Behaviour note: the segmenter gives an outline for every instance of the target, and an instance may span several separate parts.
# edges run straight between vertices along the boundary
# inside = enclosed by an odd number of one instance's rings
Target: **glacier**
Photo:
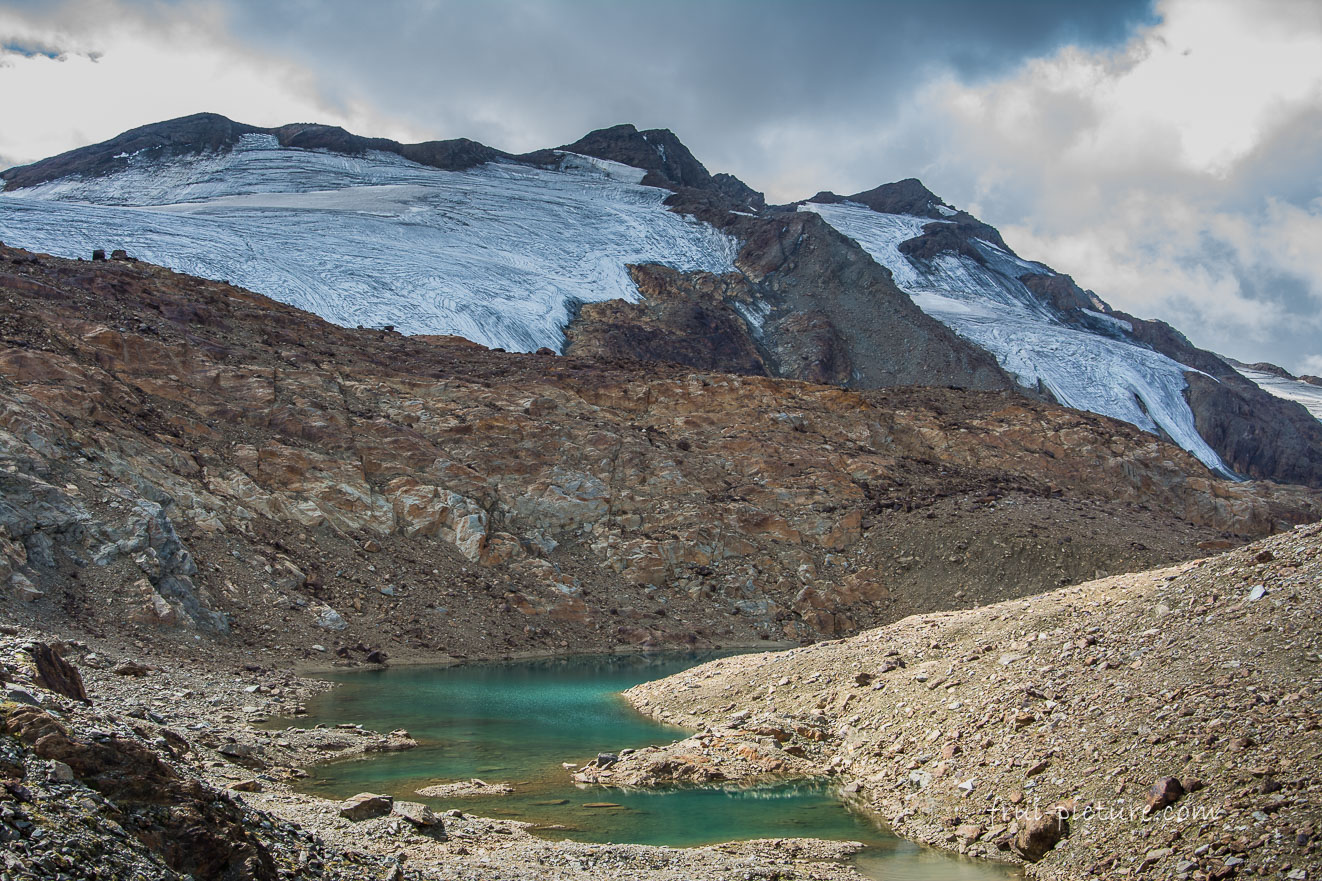
[[[1300,380],[1287,378],[1263,371],[1259,371],[1244,367],[1236,366],[1236,371],[1270,394],[1302,404],[1317,420],[1322,421],[1322,388]]]
[[[737,243],[707,224],[665,209],[666,190],[641,185],[642,169],[566,152],[551,169],[497,161],[463,171],[441,171],[380,151],[358,156],[281,147],[271,135],[245,135],[233,150],[152,161],[132,155],[125,169],[100,178],[69,177],[0,195],[0,239],[11,245],[67,257],[88,256],[94,248],[124,248],[133,256],[189,274],[231,282],[347,326],[392,327],[407,334],[451,334],[510,351],[562,350],[564,327],[575,303],[641,297],[626,270],[627,263],[657,262],[682,270],[732,272]]]
[[[1233,477],[1233,473],[1197,431],[1193,413],[1183,395],[1189,367],[1144,346],[1119,337],[1123,322],[1097,313],[1112,322],[1117,336],[1090,332],[1064,323],[1058,314],[1018,280],[1024,274],[1054,274],[1047,266],[1021,259],[986,241],[973,240],[983,263],[962,255],[942,254],[930,260],[914,260],[898,251],[899,244],[921,234],[932,218],[881,213],[858,203],[843,202],[831,204],[803,203],[798,209],[817,213],[835,229],[849,237],[892,273],[895,282],[923,311],[990,353],[1024,386],[1045,388],[1063,405],[1120,419],[1150,432],[1164,434],[1217,473]]]

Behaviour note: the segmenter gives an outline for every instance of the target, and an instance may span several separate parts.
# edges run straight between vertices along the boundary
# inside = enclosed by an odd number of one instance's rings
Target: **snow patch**
[[[1132,333],[1133,326],[1131,322],[1104,313],[1089,309],[1084,308],[1079,310],[1098,321],[1113,326],[1127,333]]]
[[[760,338],[764,328],[765,321],[772,309],[771,305],[763,301],[757,301],[750,303],[736,301],[731,304],[735,310],[745,321],[754,334]]]

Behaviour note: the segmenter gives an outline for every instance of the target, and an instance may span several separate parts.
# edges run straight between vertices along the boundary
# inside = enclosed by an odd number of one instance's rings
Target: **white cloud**
[[[391,120],[376,117],[361,100],[330,100],[319,92],[315,78],[304,69],[280,59],[244,49],[227,37],[227,24],[218,7],[196,4],[178,7],[156,4],[147,9],[111,0],[88,0],[52,5],[30,13],[0,8],[0,118],[25,121],[23,126],[0,126],[0,154],[27,162],[109,138],[131,127],[206,110],[253,124],[274,125],[292,121],[317,121],[354,127],[380,135],[409,137],[414,133]]]
[[[948,131],[935,152],[933,177],[944,194],[1000,226],[1011,245],[1023,255],[1049,263],[1127,312],[1169,320],[1199,343],[1236,356],[1303,364],[1308,336],[1322,332],[1322,162],[1315,151],[1322,97],[1322,6],[1287,3],[1275,6],[1218,0],[1169,0],[1158,5],[1162,18],[1118,50],[1086,51],[1072,47],[1027,62],[1009,77],[972,86],[949,77],[929,84],[915,103],[928,109],[919,125]]]

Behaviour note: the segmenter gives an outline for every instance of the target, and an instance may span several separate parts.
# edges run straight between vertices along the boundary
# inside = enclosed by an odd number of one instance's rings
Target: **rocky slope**
[[[865,394],[781,380],[486,350],[464,341],[342,329],[240,289],[125,260],[89,263],[0,250],[0,433],[5,610],[10,616],[191,643],[194,633],[314,657],[318,646],[359,661],[369,653],[430,655],[812,638],[846,632],[920,611],[1023,594],[1113,571],[1189,558],[1206,545],[1270,532],[1319,517],[1317,493],[1269,484],[1220,482],[1182,452],[1122,423],[1004,395],[909,389]]]
[[[624,784],[812,773],[838,776],[842,787],[903,834],[973,855],[1026,862],[1030,878],[1142,877],[1217,879],[1252,876],[1313,879],[1322,867],[1318,836],[1322,815],[1322,758],[1317,731],[1322,724],[1322,632],[1322,528],[1312,525],[1205,561],[1093,582],[975,610],[918,616],[855,637],[780,653],[726,658],[628,692],[640,710],[703,732],[672,747],[637,752],[607,770],[584,768],[583,777]]]

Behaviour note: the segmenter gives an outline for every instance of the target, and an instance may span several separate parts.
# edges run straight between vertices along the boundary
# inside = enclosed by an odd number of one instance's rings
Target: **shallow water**
[[[978,881],[1018,877],[1013,872],[936,853],[899,840],[840,802],[831,783],[815,782],[746,788],[730,787],[630,790],[575,785],[560,762],[584,763],[599,752],[666,743],[685,736],[684,730],[659,724],[633,711],[618,693],[632,685],[678,672],[713,656],[667,654],[658,656],[595,656],[435,668],[396,668],[335,676],[340,687],[308,703],[309,716],[297,724],[356,722],[377,730],[407,729],[420,745],[415,750],[319,766],[307,783],[312,792],[337,798],[368,790],[476,814],[537,823],[543,836],[589,841],[691,846],[740,839],[799,836],[862,841],[869,846],[858,861],[870,876],[898,881]],[[513,795],[481,798],[421,799],[414,792],[427,785],[476,778],[515,786]]]

